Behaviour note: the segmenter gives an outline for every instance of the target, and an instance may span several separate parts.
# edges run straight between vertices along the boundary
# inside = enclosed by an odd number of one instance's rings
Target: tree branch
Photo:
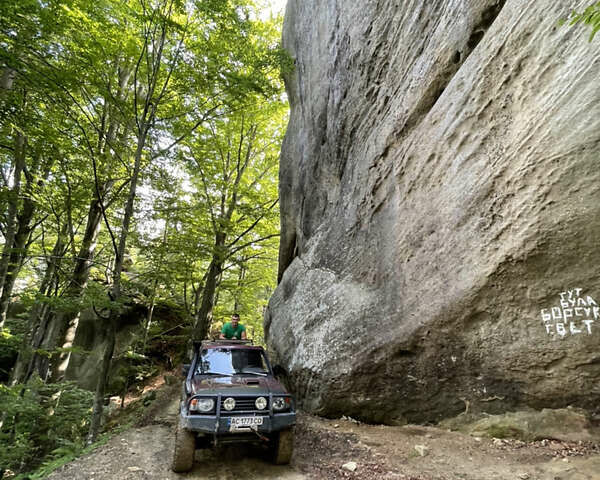
[[[232,256],[236,253],[250,246],[255,245],[262,242],[272,238],[278,237],[281,235],[278,233],[276,234],[272,234],[246,243],[239,246],[232,250],[227,254],[225,258],[229,258]]]
[[[240,234],[231,242],[227,246],[227,248],[230,248],[236,244],[240,240],[248,233],[253,230],[260,221],[265,217],[266,213],[272,210],[277,203],[278,203],[279,199],[277,197],[268,208],[266,212],[261,213],[261,215],[256,218],[255,221]]]

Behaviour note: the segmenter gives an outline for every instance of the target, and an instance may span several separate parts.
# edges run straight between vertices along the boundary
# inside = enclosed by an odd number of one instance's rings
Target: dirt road
[[[131,429],[113,438],[104,446],[54,472],[49,478],[71,480],[161,480],[190,479],[199,480],[268,479],[299,480],[308,478],[291,466],[276,466],[269,463],[264,452],[256,447],[242,445],[238,447],[229,446],[216,449],[196,450],[194,469],[187,474],[175,474],[170,469],[174,428],[178,407],[178,398],[174,396],[160,408],[156,409],[154,417],[148,420],[149,425]]]
[[[183,475],[173,473],[169,469],[177,401],[171,399],[146,426],[131,429],[113,438],[104,446],[53,473],[49,479],[88,480],[163,480],[188,479],[198,480],[269,479],[295,480],[306,479],[342,479],[453,480],[600,480],[600,449],[597,445],[548,441],[528,443],[504,440],[477,438],[436,428],[416,426],[393,427],[358,424],[350,419],[327,420],[307,415],[300,415],[296,433],[296,450],[290,466],[274,466],[267,461],[264,452],[255,447],[225,447],[214,450],[198,450],[193,471]],[[355,461],[357,469],[350,471],[341,466]]]
[[[69,464],[49,477],[53,479],[90,480],[170,480],[186,478],[193,479],[227,480],[240,479],[274,479],[297,480],[307,478],[292,468],[270,465],[267,461],[260,458],[260,453],[244,449],[237,451],[231,448],[214,451],[197,450],[194,470],[184,475],[172,473],[169,468],[171,455],[172,429],[164,425],[151,425],[137,429],[132,429],[112,439],[108,444],[89,455]]]

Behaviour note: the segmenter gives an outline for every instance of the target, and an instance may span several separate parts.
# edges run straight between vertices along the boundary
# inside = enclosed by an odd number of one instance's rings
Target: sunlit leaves
[[[37,308],[56,314],[124,309],[124,303],[137,302],[148,306],[155,300],[187,305],[191,319],[202,291],[206,270],[216,252],[222,262],[215,308],[217,323],[236,308],[260,339],[262,309],[275,282],[278,236],[277,172],[279,148],[286,119],[280,68],[286,57],[279,45],[280,18],[263,21],[250,0],[5,0],[0,3],[0,77],[5,86],[0,93],[0,209],[5,213],[10,200],[21,211],[28,200],[35,208],[19,274],[18,299],[26,310],[21,318],[11,318],[7,325],[20,328],[18,339],[36,324],[28,315]],[[136,225],[130,230],[123,279],[125,294],[117,304],[107,296],[115,269],[114,239],[123,231],[124,199],[131,183],[134,159],[141,157],[141,190],[138,195]],[[10,177],[15,165],[15,143],[19,138],[26,143],[22,191],[12,194]],[[102,227],[86,254],[84,233],[97,195],[101,196]],[[19,424],[18,450],[11,451],[16,457],[40,444],[28,440],[33,425]],[[69,289],[83,258],[90,269],[89,279],[79,276],[80,289]],[[60,432],[60,450],[80,440],[79,430],[71,438],[55,424],[51,428]],[[77,397],[82,409],[75,413],[87,412],[89,398]],[[54,348],[39,345],[29,350],[48,353]],[[41,288],[45,274],[54,271],[50,283]],[[16,336],[4,339],[15,352]],[[217,235],[225,239],[218,247],[215,241]]]
[[[597,2],[587,7],[583,12],[573,12],[570,19],[569,24],[573,25],[581,23],[590,27],[591,29],[589,40],[591,42],[600,29],[600,2]]]

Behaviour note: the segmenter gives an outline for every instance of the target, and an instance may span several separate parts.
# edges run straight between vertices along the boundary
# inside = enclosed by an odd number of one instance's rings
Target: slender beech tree
[[[187,27],[176,22],[182,17],[174,0],[165,0],[153,8],[141,2],[142,28],[143,36],[141,50],[133,71],[133,110],[135,117],[135,152],[133,158],[133,166],[118,242],[113,241],[115,257],[112,279],[112,285],[109,295],[113,305],[104,321],[105,336],[107,340],[95,393],[88,443],[95,441],[100,429],[105,389],[115,345],[117,323],[120,315],[121,287],[121,277],[127,242],[134,213],[134,206],[142,165],[150,133],[155,125],[158,110],[165,98],[174,70],[181,58]],[[173,40],[174,51],[167,52],[171,44]]]
[[[272,102],[269,107],[263,104],[264,100],[257,98],[255,105],[229,115],[226,120],[211,121],[208,129],[195,139],[196,143],[190,143],[188,160],[191,170],[195,171],[198,184],[198,199],[208,212],[213,237],[210,258],[201,289],[200,304],[195,316],[194,327],[194,338],[204,339],[209,332],[218,284],[225,266],[235,256],[246,250],[256,249],[254,255],[260,256],[260,245],[279,236],[276,231],[265,231],[262,227],[270,219],[277,218],[278,199],[274,181],[268,190],[264,182],[260,188],[262,199],[258,203],[257,186],[268,178],[276,178],[278,155],[276,148],[279,144],[282,132],[278,127],[284,108],[281,103]]]

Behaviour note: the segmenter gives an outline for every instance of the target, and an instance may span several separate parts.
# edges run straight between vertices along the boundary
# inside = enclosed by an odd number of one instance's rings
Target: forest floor
[[[515,440],[480,438],[438,428],[412,425],[399,427],[362,424],[348,418],[331,420],[300,413],[296,430],[294,455],[290,466],[273,466],[266,458],[265,452],[257,447],[231,446],[196,451],[194,469],[186,474],[175,474],[170,469],[174,426],[177,415],[179,385],[161,388],[154,402],[134,427],[114,436],[107,444],[55,471],[49,478],[75,480],[163,480],[186,479],[192,480],[325,479],[466,480],[600,480],[600,445],[589,443],[546,440],[528,443]],[[350,461],[355,463],[355,471],[348,470]]]

